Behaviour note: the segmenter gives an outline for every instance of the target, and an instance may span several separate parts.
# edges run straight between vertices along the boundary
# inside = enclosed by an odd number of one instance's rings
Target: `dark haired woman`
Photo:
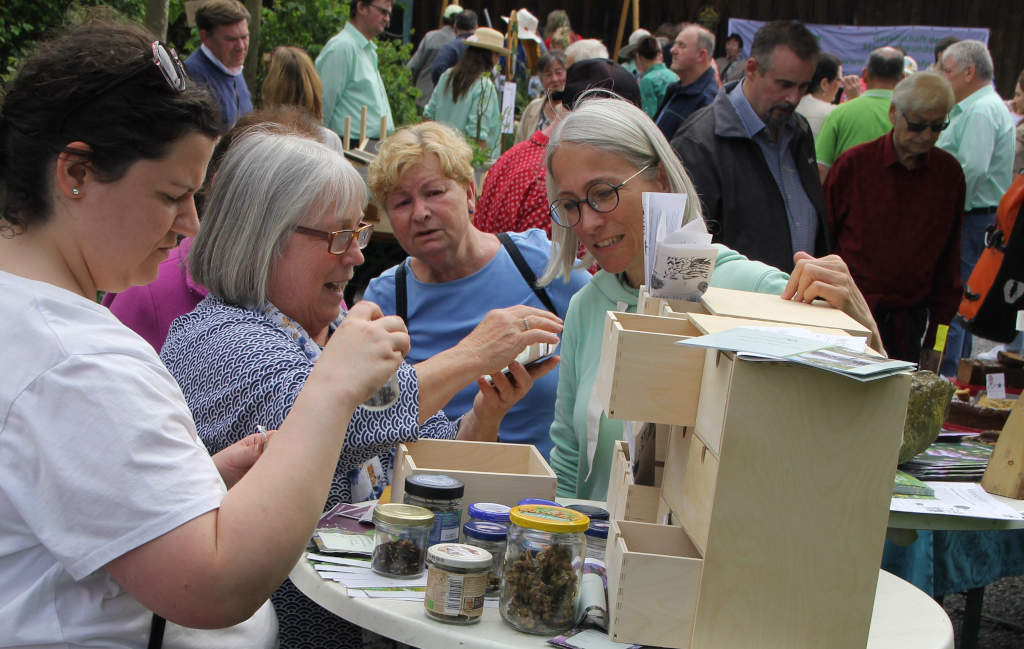
[[[481,26],[467,40],[468,47],[456,65],[442,74],[427,106],[424,111],[424,117],[444,123],[458,130],[481,148],[487,151],[492,161],[501,153],[499,133],[501,123],[500,106],[495,85],[486,74],[498,63],[499,54],[508,56],[508,49],[504,47],[504,36],[496,30]]]
[[[10,646],[69,646],[140,647],[161,634],[163,647],[272,647],[276,644],[277,620],[266,600],[295,564],[320,515],[352,412],[395,372],[408,348],[408,336],[399,319],[382,317],[374,305],[357,305],[332,338],[277,435],[289,443],[267,445],[265,433],[250,436],[212,457],[204,449],[180,389],[150,346],[94,301],[98,291],[116,291],[151,281],[179,235],[195,235],[198,226],[193,196],[200,185],[218,132],[219,115],[211,97],[190,82],[175,55],[138,27],[93,23],[41,46],[8,86],[0,118],[0,178],[7,197],[0,225],[0,356],[8,367],[0,381],[0,616],[0,643]],[[166,631],[154,613],[167,619]]]
[[[635,59],[637,67],[640,73],[639,86],[641,94],[642,108],[653,120],[656,116],[658,109],[664,99],[668,87],[679,80],[678,75],[667,67],[663,60],[662,48],[658,40],[654,37],[649,36],[640,41],[635,51]]]

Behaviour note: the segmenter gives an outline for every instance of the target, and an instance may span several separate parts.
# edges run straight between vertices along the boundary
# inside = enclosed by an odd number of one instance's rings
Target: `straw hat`
[[[505,56],[509,56],[509,50],[504,45],[504,35],[500,32],[494,29],[486,27],[478,27],[474,33],[466,39],[468,45],[489,50]]]

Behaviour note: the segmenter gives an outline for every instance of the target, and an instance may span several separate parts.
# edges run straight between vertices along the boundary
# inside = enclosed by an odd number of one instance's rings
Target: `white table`
[[[294,584],[313,601],[349,621],[392,639],[423,649],[451,649],[455,647],[470,649],[523,649],[549,647],[546,642],[549,637],[522,634],[503,622],[497,609],[486,607],[480,623],[467,626],[452,625],[434,621],[425,615],[422,602],[348,597],[345,587],[338,583],[321,579],[308,561],[304,557],[291,572],[290,577]],[[867,649],[954,649],[952,625],[944,610],[926,594],[907,582],[881,570],[878,585]]]

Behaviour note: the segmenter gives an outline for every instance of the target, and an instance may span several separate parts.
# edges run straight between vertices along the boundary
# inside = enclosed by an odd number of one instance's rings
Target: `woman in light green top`
[[[500,153],[500,104],[495,86],[488,73],[498,62],[499,54],[508,55],[508,50],[503,47],[503,36],[500,32],[483,26],[467,39],[468,48],[456,65],[443,73],[431,98],[424,111],[424,117],[452,126],[487,152],[490,160],[495,160]]]
[[[552,228],[553,249],[548,268],[539,283],[544,284],[571,271],[577,263],[587,268],[596,261],[602,269],[572,298],[564,322],[559,380],[554,421],[550,430],[553,446],[549,460],[558,478],[557,495],[600,500],[606,497],[613,443],[622,437],[622,421],[607,418],[593,395],[606,310],[635,311],[644,269],[641,195],[644,191],[687,193],[684,222],[702,218],[694,187],[673,151],[653,121],[637,107],[623,100],[597,98],[577,102],[573,110],[554,128],[547,150],[547,187],[556,226]],[[809,301],[821,297],[872,329],[872,344],[881,349],[876,327],[866,302],[854,283],[844,262],[835,254],[817,260],[802,252],[795,253],[796,265],[792,276],[717,244],[718,250],[711,286],[780,294],[782,299]],[[576,261],[577,242],[581,242],[588,252],[581,262]]]
[[[679,81],[679,76],[664,64],[661,46],[657,39],[649,36],[640,41],[636,49],[635,59],[638,70],[641,74],[639,81],[643,110],[654,120],[669,86]]]

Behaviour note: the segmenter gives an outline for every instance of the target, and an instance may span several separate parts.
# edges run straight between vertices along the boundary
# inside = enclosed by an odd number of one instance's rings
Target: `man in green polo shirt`
[[[985,245],[985,230],[994,222],[996,208],[1012,182],[1015,145],[1014,123],[1007,108],[992,86],[994,68],[991,56],[984,43],[974,40],[964,40],[951,45],[942,53],[940,72],[950,83],[957,102],[949,116],[948,128],[943,129],[936,145],[955,156],[961,166],[966,182],[966,195],[961,244],[961,272],[965,290],[971,290],[968,279]],[[960,357],[971,357],[972,339],[957,318],[951,325],[941,368],[942,375],[956,376],[957,362]]]
[[[830,167],[839,156],[848,149],[859,144],[875,140],[891,130],[893,126],[889,118],[889,108],[894,86],[903,79],[904,55],[894,47],[882,47],[872,51],[862,72],[867,90],[857,98],[848,101],[835,108],[825,119],[815,141],[816,155],[820,177],[823,184]]]
[[[323,83],[323,106],[324,124],[343,137],[345,117],[351,117],[351,139],[358,139],[362,105],[367,107],[367,138],[378,139],[387,135],[380,132],[381,118],[387,116],[387,133],[394,132],[394,123],[386,91],[378,69],[377,47],[373,40],[388,27],[392,9],[392,0],[352,0],[350,19],[341,32],[329,40],[314,63]]]

